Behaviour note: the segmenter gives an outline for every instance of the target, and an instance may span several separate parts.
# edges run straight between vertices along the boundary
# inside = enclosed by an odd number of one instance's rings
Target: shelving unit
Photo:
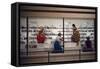
[[[65,29],[59,27],[63,26],[63,19],[60,18],[60,22],[59,23],[59,18],[49,18],[51,19],[47,18],[41,18],[43,19],[36,17],[38,18],[34,18],[34,16],[32,20],[32,16],[31,18],[30,16],[28,24],[31,26],[29,28],[28,26],[29,30],[28,28],[29,31],[28,30],[29,37],[28,35],[29,43],[34,43],[32,44],[36,43],[35,44],[37,43],[36,39],[36,35],[37,35],[39,29],[39,25],[40,25],[40,27],[44,20],[44,26],[43,26],[45,30],[44,32],[45,32],[47,39],[46,41],[49,41],[46,43],[49,43],[50,44],[53,38],[54,39],[57,35],[58,32],[59,34],[59,30],[62,34],[62,37],[64,37],[64,40],[65,44],[67,42],[71,42],[72,30],[71,24],[72,26],[72,24],[76,24],[76,27],[78,27],[78,29],[80,32],[80,39],[81,45],[84,45],[86,40],[87,34],[88,33],[90,33],[90,39],[92,42],[93,47],[94,45],[94,20],[84,19],[83,20],[77,19],[64,19],[64,25],[65,25],[67,26],[63,28]],[[21,37],[22,41],[21,39],[22,44],[26,42],[23,41],[27,40],[27,38],[25,34],[26,34],[27,30],[27,26],[26,28],[24,25],[21,25],[21,31],[22,35],[21,33],[22,37],[21,35],[22,39]],[[23,17],[22,16],[22,20],[24,19],[25,20],[27,18]],[[66,25],[66,23],[68,23],[69,21],[69,25]],[[89,27],[86,25],[90,24]],[[56,24],[59,24],[57,27]],[[63,35],[63,30],[64,32],[64,36]],[[50,22],[51,20],[52,22],[53,23]],[[48,24],[47,22],[48,19]],[[26,21],[23,21],[23,23],[24,22]],[[33,23],[36,22],[35,24]],[[77,23],[74,23],[75,22]],[[49,25],[50,24],[52,25]],[[53,32],[54,31],[56,32]]]
[[[73,61],[86,60],[93,59],[91,60],[95,59],[95,52],[89,52],[91,53],[86,52],[82,52],[82,50],[80,49],[82,49],[81,45],[85,45],[86,38],[87,36],[87,32],[91,33],[90,39],[92,42],[93,47],[94,45],[94,20],[82,19],[84,20],[76,19],[70,19],[60,18],[60,21],[59,18],[42,18],[42,19],[37,17],[37,18],[32,17],[28,17],[28,22],[25,27],[25,25],[26,21],[27,21],[25,17],[23,17],[22,18],[23,21],[23,18],[25,21],[24,21],[21,22],[24,22],[24,23],[21,24],[24,24],[24,25],[19,26],[21,27],[21,34],[23,37],[21,39],[22,44],[20,50],[21,48],[20,52],[24,52],[24,56],[21,54],[22,57],[21,58],[22,62],[21,60],[22,64],[23,62],[28,63],[40,63],[51,62],[68,61]],[[62,37],[64,37],[64,53],[51,53],[49,52],[53,50],[53,47],[51,43],[54,38],[54,36],[55,38],[60,31],[62,33]],[[76,26],[80,32],[80,46],[78,47],[77,48],[76,43],[71,42],[71,37],[73,30],[72,32],[72,28],[71,26],[73,23],[77,25]],[[36,40],[36,36],[38,32],[39,28],[42,24],[45,30],[44,31],[47,38],[46,42],[43,44],[38,44]],[[28,33],[28,49],[27,49],[26,45],[27,47],[27,35],[26,37],[27,31]],[[29,24],[28,26],[28,32],[27,30],[27,24]],[[34,45],[38,47],[36,48],[34,48]],[[86,25],[90,24],[89,27]],[[63,27],[63,23],[64,24],[64,28],[61,27]],[[25,56],[25,53],[28,53],[28,55],[26,54]],[[67,25],[65,24],[68,23]],[[64,19],[64,23],[63,22]],[[63,32],[64,30],[64,34]],[[34,52],[35,50],[35,54]],[[74,23],[75,22],[77,23]],[[68,50],[65,50],[66,49]],[[75,50],[76,49],[78,50]]]

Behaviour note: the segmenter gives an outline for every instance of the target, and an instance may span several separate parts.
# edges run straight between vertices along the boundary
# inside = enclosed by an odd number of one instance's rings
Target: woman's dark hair
[[[90,37],[86,37],[88,41],[89,39],[90,41]]]
[[[61,36],[61,33],[58,33],[58,36]]]
[[[75,24],[72,24],[73,27],[75,27]]]

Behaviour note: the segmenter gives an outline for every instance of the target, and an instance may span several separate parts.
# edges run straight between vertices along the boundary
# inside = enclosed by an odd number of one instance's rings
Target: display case
[[[11,64],[15,66],[34,65],[54,64],[70,63],[83,62],[90,62],[97,61],[97,7],[80,6],[62,5],[47,4],[29,3],[24,3],[16,2],[11,5]]]

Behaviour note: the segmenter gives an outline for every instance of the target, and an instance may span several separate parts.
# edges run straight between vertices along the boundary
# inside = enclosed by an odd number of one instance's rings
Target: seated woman
[[[85,42],[85,47],[83,47],[83,51],[85,52],[86,51],[93,51],[91,39],[90,41],[90,37],[87,37],[87,40]]]
[[[55,53],[59,53],[63,52],[62,44],[61,43],[63,40],[62,36],[61,38],[61,33],[58,33],[58,37],[57,35],[55,42],[54,43],[54,48],[52,52]]]
[[[46,39],[46,37],[44,33],[44,28],[42,26],[41,29],[37,35],[37,42],[40,43],[44,43]]]

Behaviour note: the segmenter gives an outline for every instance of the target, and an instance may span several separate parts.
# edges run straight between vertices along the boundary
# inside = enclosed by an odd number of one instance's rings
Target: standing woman
[[[75,25],[76,24],[72,24],[73,30],[73,34],[71,38],[73,42],[76,42],[77,46],[79,46],[80,36],[80,32],[79,31]]]

